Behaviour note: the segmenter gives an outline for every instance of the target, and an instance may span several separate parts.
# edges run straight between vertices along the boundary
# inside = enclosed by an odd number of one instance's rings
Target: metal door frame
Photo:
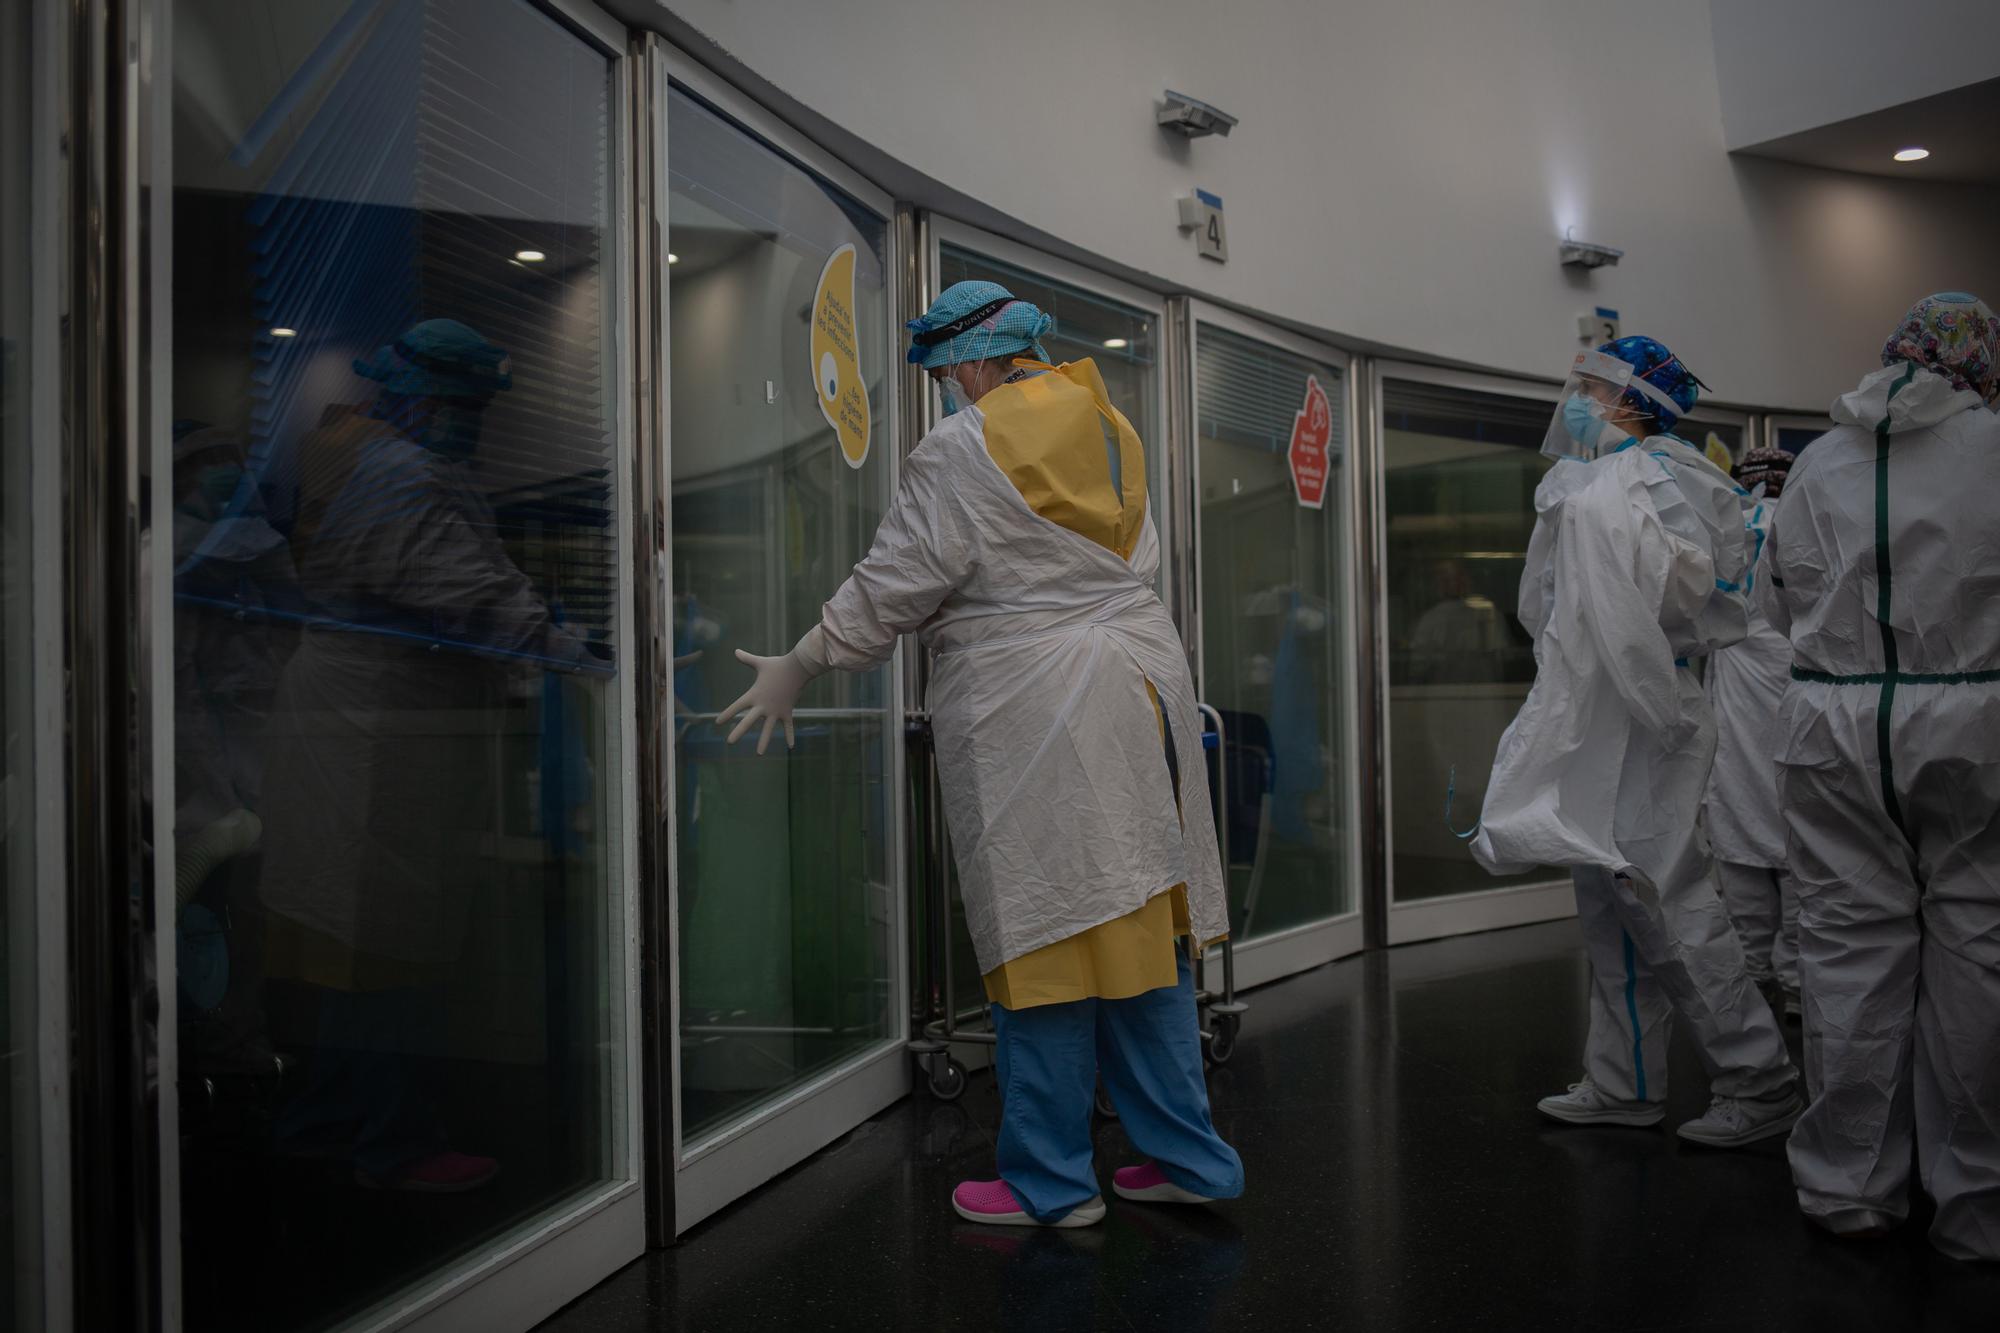
[[[1340,504],[1329,507],[1339,514],[1343,530],[1331,546],[1340,552],[1343,567],[1337,590],[1343,598],[1339,643],[1346,666],[1336,701],[1348,753],[1334,758],[1345,781],[1342,814],[1348,834],[1344,853],[1333,868],[1354,888],[1353,906],[1340,914],[1235,943],[1236,986],[1246,989],[1359,952],[1364,946],[1363,809],[1362,792],[1367,766],[1362,762],[1358,667],[1361,653],[1357,611],[1360,604],[1356,534],[1363,519],[1361,494],[1364,452],[1359,443],[1357,357],[1332,344],[1292,332],[1251,316],[1189,296],[1176,331],[1185,337],[1173,355],[1184,367],[1185,420],[1183,498],[1188,514],[1186,599],[1182,606],[1182,632],[1189,647],[1199,696],[1205,697],[1206,671],[1202,618],[1207,601],[1201,562],[1202,512],[1200,485],[1198,344],[1203,324],[1339,370],[1343,379],[1338,402],[1345,417],[1346,457],[1343,461]]]
[[[908,1037],[908,945],[909,923],[904,749],[900,689],[905,648],[899,644],[889,664],[883,716],[887,799],[887,856],[893,912],[890,934],[891,1027],[880,1042],[776,1097],[690,1147],[685,1141],[680,1104],[679,870],[670,848],[665,858],[667,950],[673,961],[667,1048],[673,1071],[670,1105],[673,1172],[672,1232],[677,1235],[839,1137],[910,1092],[911,1073],[904,1047]],[[903,296],[897,203],[890,195],[673,46],[655,38],[655,50],[666,81],[700,99],[745,135],[746,148],[766,150],[833,185],[875,213],[884,222],[886,305],[893,332]],[[893,344],[878,351],[884,358],[880,448],[891,498],[901,477],[902,379]],[[663,493],[671,486],[671,414],[661,411],[659,464]],[[668,104],[663,100],[652,112],[656,159],[668,168]],[[665,231],[667,204],[664,169],[654,201],[654,224]],[[665,282],[659,284],[661,344],[667,341],[669,293]],[[677,819],[673,761],[667,763],[669,812]],[[671,495],[662,500],[671,550]],[[663,396],[671,398],[671,378],[662,364]]]

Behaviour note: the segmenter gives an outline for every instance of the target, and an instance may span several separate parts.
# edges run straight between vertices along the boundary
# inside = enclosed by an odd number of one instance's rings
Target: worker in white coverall
[[[1798,896],[1805,1057],[1813,1098],[1788,1147],[1801,1206],[1808,1218],[1839,1235],[1879,1234],[1907,1217],[1912,1139],[1924,1189],[1938,1206],[1929,1237],[1947,1256],[2000,1260],[2000,510],[1999,321],[1984,303],[1958,292],[1918,302],[1888,341],[1880,368],[1832,405],[1835,428],[1801,453],[1763,557],[1763,594],[1773,624],[1789,635],[1795,657],[1778,724],[1779,781]]]
[[[1210,1122],[1188,955],[1227,934],[1227,915],[1195,698],[1178,632],[1153,590],[1161,552],[1148,510],[1144,448],[1089,361],[1052,368],[1039,344],[1053,320],[992,282],[949,287],[912,327],[910,357],[938,383],[946,415],[909,456],[901,489],[869,552],[798,644],[781,658],[739,657],[757,669],[756,684],[721,716],[744,715],[731,740],[761,718],[766,742],[809,680],[830,667],[863,671],[887,660],[900,634],[916,631],[932,655],[931,712],[939,779],[971,932],[995,1024],[1003,1117],[996,1149],[1000,1179],[960,1183],[952,1201],[961,1217],[986,1224],[1073,1227],[1097,1223],[1106,1213],[1092,1163],[1091,1112],[1100,1074],[1132,1143],[1152,1160],[1115,1171],[1113,1189],[1127,1201],[1202,1203],[1242,1193],[1242,1163]]]
[[[1798,1015],[1797,908],[1794,885],[1784,855],[1785,828],[1777,791],[1776,722],[1791,663],[1790,643],[1761,610],[1761,598],[1752,595],[1748,604],[1748,633],[1742,642],[1717,651],[1709,660],[1705,679],[1718,730],[1716,756],[1708,792],[1705,827],[1717,862],[1722,897],[1741,940],[1749,973],[1777,1014]],[[1761,531],[1776,511],[1794,455],[1782,449],[1749,449],[1734,471],[1738,484],[1751,493],[1754,525]]]
[[[1751,571],[1755,539],[1748,496],[1698,450],[1667,433],[1696,401],[1698,383],[1667,348],[1650,338],[1628,337],[1578,356],[1543,450],[1559,457],[1536,491],[1537,520],[1521,585],[1520,619],[1536,636],[1537,676],[1528,698],[1501,740],[1472,852],[1494,874],[1522,873],[1538,865],[1571,866],[1592,976],[1583,1080],[1537,1104],[1543,1115],[1574,1124],[1652,1126],[1664,1119],[1669,1025],[1675,1012],[1686,1022],[1711,1079],[1710,1110],[1678,1128],[1682,1139],[1714,1147],[1735,1147],[1786,1132],[1801,1109],[1796,1076],[1771,1011],[1748,978],[1739,941],[1717,893],[1712,860],[1697,825],[1715,745],[1715,722],[1690,660],[1738,641],[1745,635],[1744,585]]]

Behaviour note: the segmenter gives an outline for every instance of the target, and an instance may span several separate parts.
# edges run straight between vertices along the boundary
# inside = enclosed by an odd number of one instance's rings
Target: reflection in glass
[[[1672,434],[1702,451],[1726,471],[1731,470],[1746,448],[1744,426],[1735,423],[1706,420],[1697,415],[1682,418],[1672,430]]]
[[[10,1275],[0,1299],[0,1326],[25,1330],[42,1326],[40,1085],[36,1048],[37,986],[34,899],[37,882],[33,822],[36,802],[30,557],[32,446],[29,415],[31,171],[32,6],[12,3],[0,10],[0,1070],[6,1084],[0,1091],[0,1259]],[[54,458],[52,446],[40,451],[44,459]]]
[[[1554,403],[1390,379],[1382,386],[1389,658],[1393,881],[1396,899],[1406,901],[1563,878],[1556,870],[1497,880],[1477,865],[1451,827],[1470,828],[1477,817],[1499,738],[1525,699],[1535,674],[1532,640],[1516,616],[1518,586],[1535,517],[1532,495],[1549,463],[1539,452]],[[1447,790],[1455,786],[1450,825],[1445,816]]]
[[[1353,911],[1355,889],[1346,876],[1349,844],[1347,777],[1353,768],[1345,748],[1344,541],[1347,428],[1343,371],[1204,323],[1196,335],[1196,400],[1201,563],[1202,697],[1222,712],[1228,736],[1228,856],[1234,932],[1246,940]],[[1306,405],[1309,376],[1327,393],[1333,410],[1324,505],[1307,509],[1297,498],[1287,457],[1295,422]]]
[[[824,675],[801,698],[795,751],[758,756],[749,742],[730,749],[711,719],[750,679],[734,650],[766,653],[797,640],[865,551],[886,506],[890,336],[883,220],[678,89],[669,98],[671,342],[672,584],[676,671],[681,1112],[684,1141],[694,1143],[810,1078],[884,1041],[895,1031],[889,763],[901,733],[888,725],[889,670]],[[861,373],[871,403],[872,433],[863,466],[850,468],[815,390],[808,315],[829,256],[849,243],[856,248],[854,299]]]
[[[176,6],[172,535],[152,557],[171,561],[177,982],[181,1071],[183,1280],[190,1328],[315,1328],[358,1312],[524,1225],[589,1185],[625,1176],[613,1116],[622,1080],[617,665],[609,206],[610,69],[605,58],[522,0],[403,0],[365,7],[327,0],[261,8],[188,0]]]

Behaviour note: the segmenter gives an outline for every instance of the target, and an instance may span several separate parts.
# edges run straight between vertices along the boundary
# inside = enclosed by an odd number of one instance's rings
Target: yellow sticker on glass
[[[866,462],[871,436],[871,413],[867,390],[860,373],[855,305],[856,247],[850,243],[835,250],[822,269],[812,307],[810,352],[817,399],[823,417],[836,432],[843,457],[851,468],[859,468]]]
[[[1728,447],[1715,432],[1709,431],[1705,437],[1704,452],[1708,459],[1726,474],[1733,471],[1735,461]]]

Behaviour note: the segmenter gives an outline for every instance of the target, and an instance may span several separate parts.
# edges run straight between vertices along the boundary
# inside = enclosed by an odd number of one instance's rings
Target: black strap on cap
[[[947,341],[976,326],[1019,299],[1008,295],[989,302],[936,328],[913,334],[912,342],[916,347],[932,347]]]

